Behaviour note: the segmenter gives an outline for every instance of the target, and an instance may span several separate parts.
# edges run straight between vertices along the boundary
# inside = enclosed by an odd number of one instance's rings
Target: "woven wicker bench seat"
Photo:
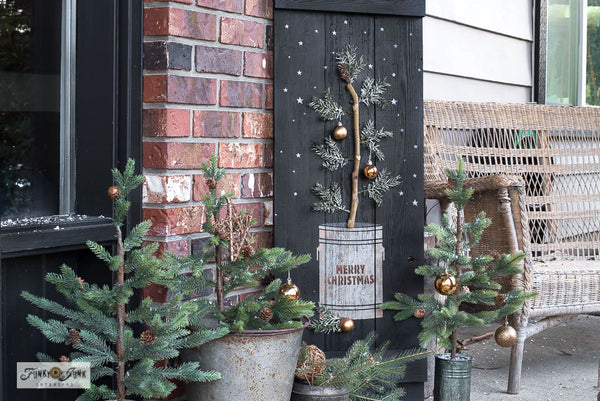
[[[525,338],[582,313],[600,313],[600,108],[563,106],[424,101],[425,198],[439,200],[444,212],[449,205],[444,192],[447,183],[444,168],[454,169],[457,157],[463,158],[468,176],[465,185],[475,188],[475,194],[465,213],[469,219],[483,209],[492,220],[492,226],[485,232],[479,245],[472,250],[473,254],[512,253],[523,251],[527,255],[523,263],[524,274],[507,278],[501,283],[508,288],[520,288],[538,292],[538,296],[527,302],[520,312],[511,317],[511,324],[517,329],[518,339],[512,350],[508,386],[508,393],[518,393]]]

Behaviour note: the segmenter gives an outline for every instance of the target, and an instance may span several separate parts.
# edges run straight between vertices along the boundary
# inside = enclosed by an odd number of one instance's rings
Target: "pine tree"
[[[152,284],[169,285],[179,271],[166,260],[153,256],[159,246],[155,243],[142,246],[142,239],[151,227],[151,221],[144,221],[133,228],[124,238],[122,228],[130,206],[127,195],[143,182],[143,176],[134,174],[134,161],[130,159],[123,173],[114,168],[112,172],[115,185],[109,189],[109,194],[114,200],[114,223],[116,236],[116,255],[98,243],[87,241],[87,247],[112,270],[115,279],[111,285],[88,284],[66,265],[61,266],[60,273],[49,273],[46,278],[66,298],[64,304],[23,291],[22,296],[42,310],[50,312],[60,318],[45,320],[30,314],[26,320],[52,342],[66,344],[72,348],[69,359],[73,362],[90,362],[92,382],[105,377],[113,377],[116,384],[116,390],[104,385],[93,384],[76,400],[85,401],[112,399],[122,401],[129,396],[140,396],[146,398],[164,398],[176,387],[170,379],[188,381],[210,381],[220,378],[219,373],[201,371],[197,362],[187,362],[174,367],[156,367],[155,362],[177,357],[181,349],[200,345],[225,334],[225,329],[210,330],[200,329],[192,332],[188,327],[196,316],[205,314],[206,304],[193,301],[183,301],[180,294],[163,304],[154,304],[149,297],[136,304],[136,292]],[[40,353],[37,358],[45,362],[56,361],[54,357]]]
[[[436,337],[441,347],[451,350],[451,359],[455,358],[458,344],[457,331],[459,327],[465,327],[486,325],[497,319],[507,316],[517,311],[527,299],[535,295],[516,288],[507,293],[502,293],[501,285],[494,280],[523,272],[518,266],[525,256],[522,252],[510,256],[506,254],[492,256],[488,255],[470,256],[470,249],[479,242],[484,231],[492,222],[482,211],[470,222],[465,222],[464,213],[465,206],[474,193],[472,188],[464,188],[463,183],[465,176],[463,159],[458,158],[456,171],[445,170],[451,184],[446,190],[449,200],[454,203],[457,213],[455,227],[447,214],[443,216],[441,226],[430,224],[425,229],[436,237],[436,247],[429,251],[430,255],[440,263],[436,265],[426,265],[418,267],[415,271],[419,275],[433,277],[437,281],[445,277],[453,278],[456,282],[443,294],[448,296],[443,300],[438,300],[433,295],[421,294],[416,299],[401,293],[395,293],[395,300],[383,303],[381,308],[398,311],[393,318],[397,321],[425,313],[419,338],[423,348]],[[487,310],[471,313],[461,309],[463,303],[474,305],[495,307]]]
[[[277,295],[282,282],[277,278],[262,289],[258,295],[248,297],[226,308],[225,301],[231,292],[240,288],[259,287],[263,277],[271,275],[280,275],[310,260],[310,255],[302,255],[296,256],[283,248],[261,248],[255,251],[253,245],[253,237],[250,230],[255,223],[254,219],[243,210],[238,211],[230,199],[231,193],[219,192],[218,183],[225,174],[225,170],[218,167],[217,158],[213,153],[208,162],[201,165],[209,191],[202,199],[206,209],[203,230],[211,235],[208,239],[201,255],[195,255],[177,259],[181,269],[190,271],[191,275],[174,278],[173,289],[182,294],[187,294],[194,290],[189,280],[199,280],[215,288],[216,303],[211,303],[210,311],[224,327],[232,331],[291,328],[303,326],[302,319],[313,315],[314,303]],[[214,278],[205,275],[210,260],[215,260],[215,271]]]
[[[351,175],[352,191],[350,208],[343,206],[340,186],[337,183],[328,188],[317,182],[312,192],[321,200],[313,205],[314,210],[331,213],[343,211],[349,214],[347,225],[348,229],[354,227],[359,201],[359,195],[365,193],[380,207],[384,193],[401,183],[400,176],[393,176],[388,172],[380,172],[372,183],[363,189],[359,189],[359,171],[361,156],[361,146],[365,147],[369,153],[368,166],[374,166],[372,157],[376,160],[384,160],[384,155],[379,146],[382,139],[391,138],[393,133],[382,128],[378,130],[372,120],[367,121],[361,131],[359,121],[359,108],[361,103],[367,107],[376,106],[383,108],[388,104],[383,95],[390,85],[386,80],[376,81],[370,77],[366,77],[363,81],[359,97],[353,85],[367,64],[363,56],[358,56],[356,47],[349,45],[336,54],[339,78],[346,83],[346,87],[352,99],[354,153],[350,159],[353,163],[353,169]],[[322,166],[331,172],[347,166],[349,159],[344,156],[334,140],[327,137],[322,144],[316,144],[311,148],[323,161]],[[314,97],[309,105],[326,121],[337,120],[349,113],[333,99],[329,88],[321,98]]]

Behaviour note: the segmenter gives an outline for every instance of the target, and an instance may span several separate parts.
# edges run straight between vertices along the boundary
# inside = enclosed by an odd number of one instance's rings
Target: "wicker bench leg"
[[[521,325],[517,331],[517,343],[512,347],[510,360],[509,373],[507,392],[510,394],[518,394],[520,387],[522,364],[524,349],[524,344],[527,337],[527,330],[526,325]]]

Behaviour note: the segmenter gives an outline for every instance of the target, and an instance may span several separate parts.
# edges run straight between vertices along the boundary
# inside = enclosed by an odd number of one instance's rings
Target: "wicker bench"
[[[526,253],[523,275],[507,278],[503,286],[524,288],[530,291],[537,291],[539,295],[527,302],[519,313],[510,319],[518,334],[517,344],[512,348],[507,392],[515,394],[519,391],[524,342],[527,337],[560,323],[577,314],[600,313],[600,109],[585,107],[425,101],[424,109],[425,147],[425,198],[439,200],[443,210],[449,205],[443,190],[447,184],[443,168],[454,168],[456,157],[463,156],[469,178],[468,183],[476,191],[466,216],[485,210],[492,224],[473,253],[511,253],[522,251]]]

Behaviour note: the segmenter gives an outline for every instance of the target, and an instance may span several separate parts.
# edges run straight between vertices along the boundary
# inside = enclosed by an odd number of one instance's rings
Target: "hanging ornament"
[[[119,188],[116,186],[112,186],[108,188],[107,192],[110,199],[113,200],[118,198],[121,196]]]
[[[348,318],[342,318],[339,323],[339,328],[340,328],[342,332],[351,332],[354,328],[354,323],[352,319]]]
[[[370,179],[374,179],[376,178],[378,174],[378,170],[371,160],[369,160],[367,165],[364,168],[363,172],[366,178]]]
[[[517,341],[517,333],[515,329],[507,323],[506,321],[504,325],[497,328],[494,335],[494,338],[497,344],[502,347],[512,347]]]
[[[336,126],[333,131],[332,136],[335,140],[341,140],[347,137],[347,133],[348,133],[347,129],[343,126],[341,122],[338,122],[337,128]]]
[[[297,379],[311,383],[314,379],[319,377],[324,373],[326,357],[324,352],[314,345],[306,345],[303,360],[298,359],[295,376]]]
[[[436,291],[442,295],[446,296],[451,295],[456,291],[457,285],[456,278],[451,274],[446,272],[436,277],[435,283],[435,287]]]
[[[278,290],[278,295],[281,299],[281,297],[286,297],[296,302],[299,298],[300,291],[298,287],[294,284],[292,282],[290,278],[288,278],[287,282],[281,285]]]

